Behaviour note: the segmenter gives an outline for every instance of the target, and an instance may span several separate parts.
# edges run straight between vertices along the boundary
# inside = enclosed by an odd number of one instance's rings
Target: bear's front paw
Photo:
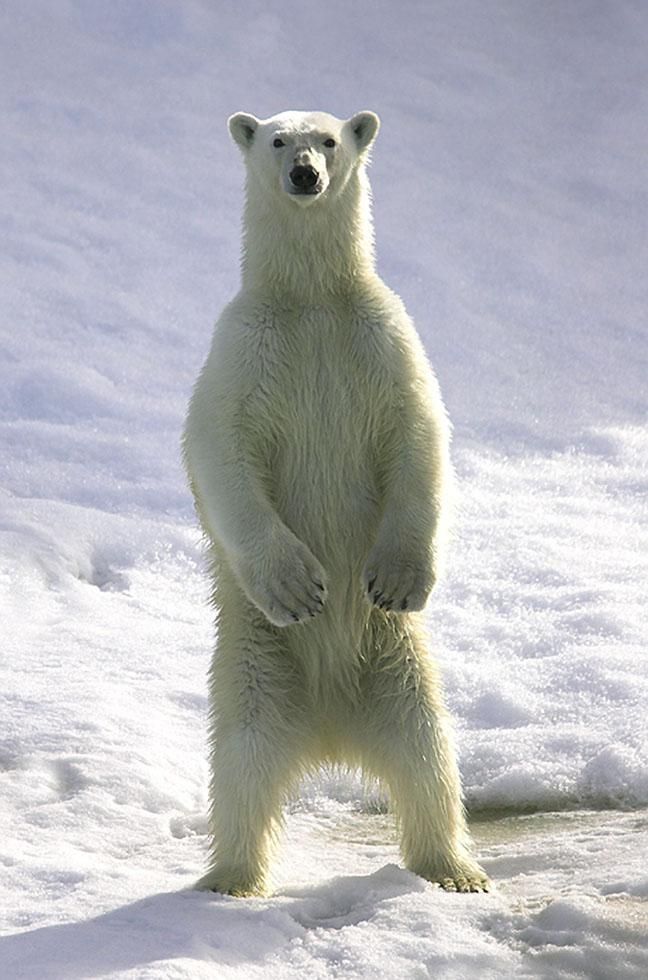
[[[417,611],[423,609],[436,580],[435,569],[430,561],[407,557],[397,554],[374,549],[370,555],[363,572],[363,587],[367,598],[374,605],[384,610],[396,612]]]
[[[324,569],[307,547],[291,534],[274,541],[272,554],[247,563],[247,567],[238,567],[246,593],[272,624],[281,627],[293,625],[315,616],[322,611],[327,598],[326,579]]]

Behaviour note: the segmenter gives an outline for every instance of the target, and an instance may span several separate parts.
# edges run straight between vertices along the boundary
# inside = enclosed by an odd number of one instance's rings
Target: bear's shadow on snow
[[[44,927],[0,938],[0,962],[5,975],[31,980],[77,980],[179,958],[226,962],[230,965],[264,960],[313,928],[338,929],[369,920],[383,902],[426,887],[420,878],[391,864],[370,875],[337,877],[317,886],[282,890],[270,898],[245,900],[189,890],[155,894],[86,920]]]

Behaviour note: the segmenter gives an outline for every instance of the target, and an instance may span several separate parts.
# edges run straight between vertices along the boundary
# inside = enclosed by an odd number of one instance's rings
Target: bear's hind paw
[[[467,893],[477,893],[490,891],[491,887],[490,881],[484,873],[477,874],[459,874],[452,876],[439,878],[438,883],[444,891]]]
[[[217,869],[213,869],[208,872],[193,885],[193,890],[208,891],[234,897],[262,897],[268,893],[263,881],[259,879],[245,879],[228,872]]]
[[[416,873],[432,883],[438,884],[444,891],[466,893],[474,893],[487,892],[491,890],[491,883],[486,873],[477,863],[470,861],[447,864],[440,870],[436,868],[417,869]]]

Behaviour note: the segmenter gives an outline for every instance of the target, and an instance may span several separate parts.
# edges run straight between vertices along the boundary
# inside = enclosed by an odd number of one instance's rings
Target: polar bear
[[[379,127],[378,116],[365,110],[344,121],[326,113],[289,111],[264,120],[243,112],[229,118],[229,132],[243,153],[247,173],[241,290],[221,315],[191,399],[183,439],[184,461],[208,548],[217,621],[217,643],[209,677],[211,766],[210,807],[211,861],[197,887],[240,896],[264,893],[284,800],[305,773],[323,763],[347,763],[380,780],[390,794],[400,828],[402,854],[408,869],[450,890],[479,891],[489,887],[486,875],[471,856],[456,763],[436,669],[430,657],[421,611],[437,577],[450,474],[448,422],[435,378],[402,301],[377,277],[366,161]]]

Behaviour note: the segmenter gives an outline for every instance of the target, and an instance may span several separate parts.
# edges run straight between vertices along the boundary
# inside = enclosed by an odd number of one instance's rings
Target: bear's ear
[[[377,135],[380,127],[380,121],[378,116],[369,110],[358,113],[348,120],[347,125],[353,134],[359,153],[370,147]]]
[[[250,114],[240,112],[231,116],[228,120],[228,126],[230,134],[235,142],[244,150],[247,150],[252,144],[256,130],[259,124],[259,120],[254,116]]]

